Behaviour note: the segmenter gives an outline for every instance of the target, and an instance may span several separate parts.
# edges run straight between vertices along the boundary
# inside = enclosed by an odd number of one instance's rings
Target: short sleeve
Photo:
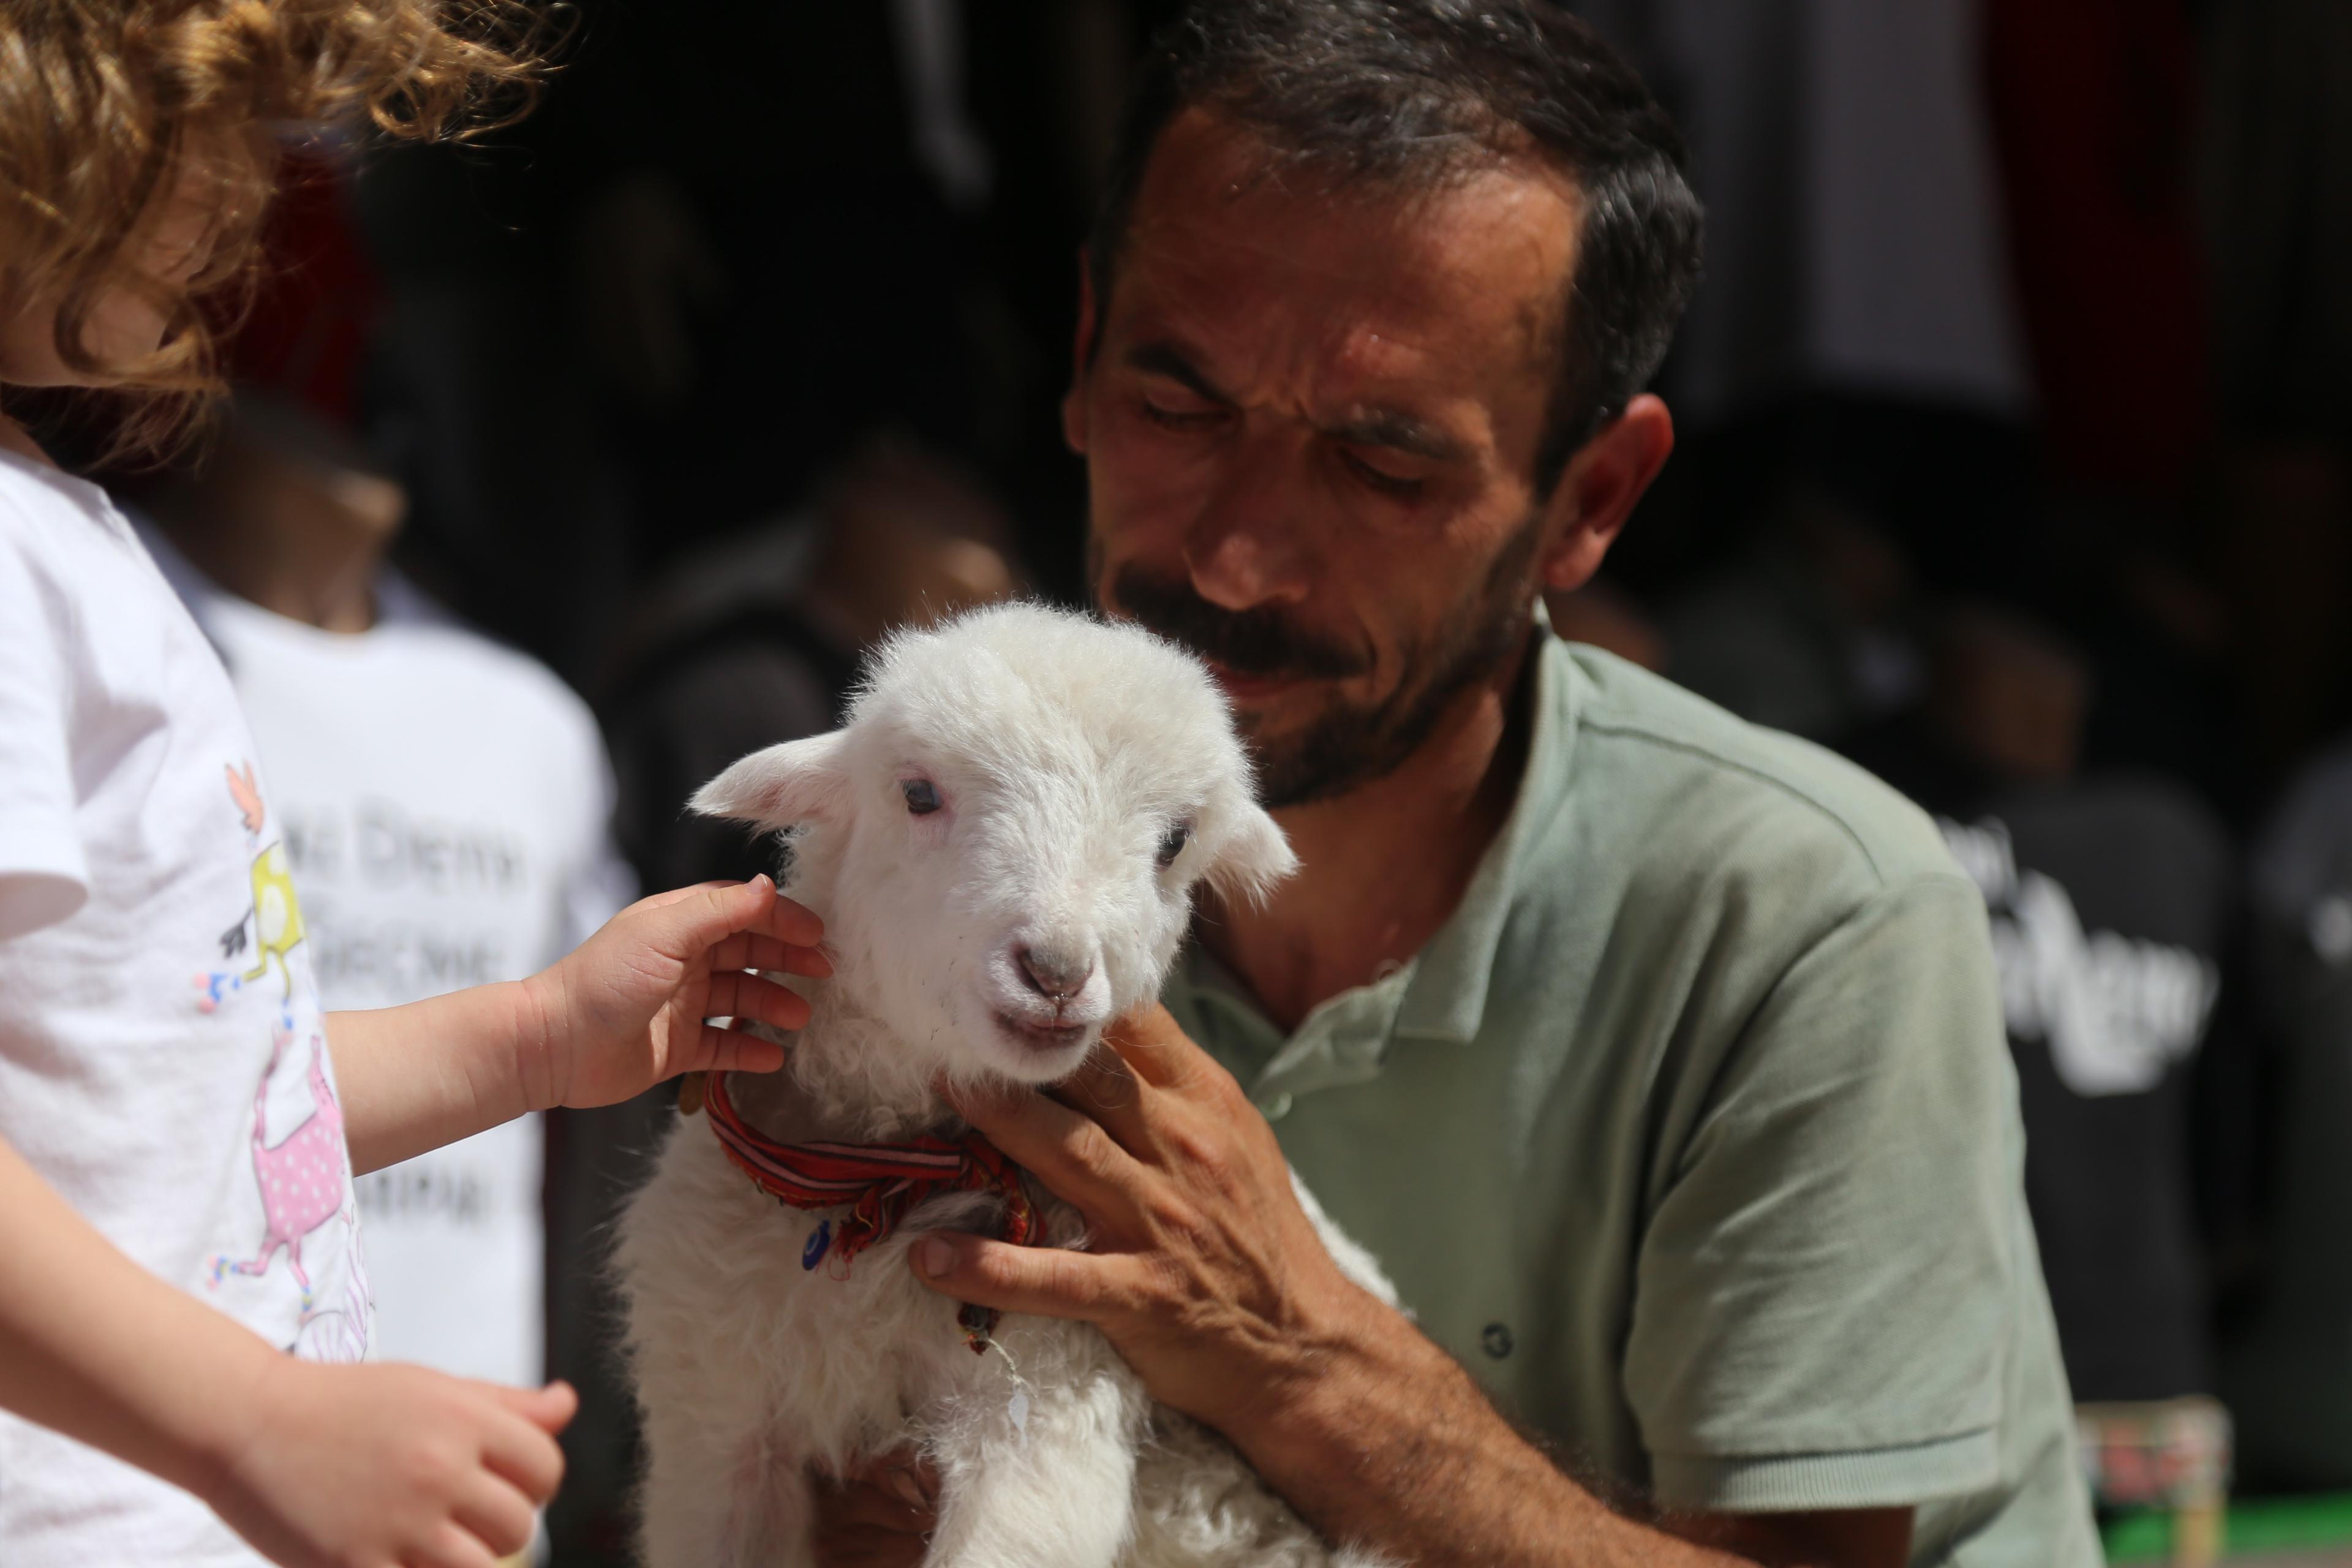
[[[613,837],[616,791],[612,765],[593,725],[583,712],[580,771],[573,776],[593,780],[592,797],[583,814],[577,845],[563,873],[562,949],[549,959],[560,958],[591,935],[637,896],[635,872],[619,852]]]
[[[1975,887],[1957,876],[1925,875],[1879,891],[1831,930],[1786,969],[1733,1044],[1643,1237],[1624,1376],[1660,1500],[1671,1506],[1753,1511],[1899,1506],[1982,1489],[1999,1480],[1997,1436],[2021,1266],[2014,1256],[2021,1139],[1983,906]]]
[[[53,584],[44,580],[5,531],[0,531],[0,942],[18,937],[70,917],[87,897],[87,872],[76,822],[76,793],[68,733],[71,690],[68,644],[68,608]]]

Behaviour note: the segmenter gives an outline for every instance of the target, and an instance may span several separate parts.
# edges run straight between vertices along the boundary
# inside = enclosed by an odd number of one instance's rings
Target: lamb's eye
[[[930,814],[939,810],[942,803],[937,788],[930,781],[918,778],[902,781],[901,788],[909,814],[918,816]]]
[[[1172,865],[1189,841],[1192,832],[1190,825],[1181,824],[1171,826],[1158,846],[1157,858],[1159,866],[1164,868]]]

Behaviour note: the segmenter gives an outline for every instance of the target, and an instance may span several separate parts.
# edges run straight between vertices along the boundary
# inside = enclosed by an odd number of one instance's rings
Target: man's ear
[[[1299,862],[1278,825],[1255,802],[1244,797],[1226,812],[1225,833],[1216,843],[1205,877],[1221,898],[1261,901],[1276,886],[1297,871]]]
[[[1060,414],[1066,444],[1073,453],[1083,456],[1087,452],[1087,430],[1085,388],[1099,328],[1089,254],[1083,245],[1078,253],[1079,293],[1077,317],[1073,340],[1070,383],[1061,402]]]
[[[847,777],[842,767],[845,734],[837,731],[770,747],[743,757],[701,788],[690,800],[690,808],[704,815],[748,821],[773,829],[828,817],[839,809],[846,792]]]
[[[1574,592],[1591,578],[1641,498],[1672,453],[1675,438],[1672,416],[1664,401],[1645,393],[1632,399],[1625,410],[1593,436],[1574,456],[1548,504],[1564,514],[1539,563],[1543,589],[1557,593]]]

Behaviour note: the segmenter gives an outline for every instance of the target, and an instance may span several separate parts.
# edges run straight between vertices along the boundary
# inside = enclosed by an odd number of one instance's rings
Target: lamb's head
[[[1109,1020],[1157,993],[1182,938],[1194,887],[1205,879],[1226,898],[1254,898],[1295,868],[1295,857],[1253,795],[1251,771],[1221,694],[1195,658],[1146,631],[1027,605],[980,610],[931,630],[898,634],[877,653],[844,729],[746,756],[697,795],[695,808],[776,828],[794,826],[843,985],[933,1072],[1050,1083],[1072,1073]]]

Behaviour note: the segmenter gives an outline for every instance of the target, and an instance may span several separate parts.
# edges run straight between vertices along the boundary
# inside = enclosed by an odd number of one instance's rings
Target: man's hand
[[[566,957],[524,984],[535,1026],[524,1027],[518,1064],[530,1106],[585,1108],[615,1103],[682,1072],[703,1070],[772,1071],[782,1064],[782,1048],[744,1032],[709,1026],[705,1019],[722,1016],[793,1029],[807,1022],[809,1005],[795,993],[749,970],[824,976],[831,968],[820,949],[823,925],[810,910],[779,894],[764,874],[745,884],[709,883],[649,897],[623,910]]]
[[[1091,1221],[1095,1238],[1089,1252],[1023,1247],[958,1233],[925,1237],[910,1251],[919,1279],[958,1300],[1096,1323],[1139,1374],[1152,1395],[1223,1432],[1278,1494],[1331,1538],[1353,1540],[1407,1561],[1700,1568],[1758,1563],[1825,1568],[1896,1568],[1907,1556],[1910,1509],[1677,1519],[1663,1528],[1618,1516],[1570,1479],[1501,1418],[1463,1369],[1398,1314],[1342,1275],[1299,1205],[1273,1131],[1232,1079],[1154,1005],[1115,1025],[1085,1070],[1057,1091],[957,1103],[969,1121]]]
[[[841,1477],[813,1470],[810,1479],[814,1492],[815,1512],[813,1542],[818,1568],[919,1568],[927,1553],[929,1536],[936,1525],[939,1482],[935,1472],[911,1448],[900,1448],[868,1459]]]
[[[1234,1082],[1155,1005],[1115,1024],[1087,1067],[1052,1097],[1034,1093],[958,1102],[958,1110],[1010,1156],[1089,1218],[1095,1237],[1088,1252],[1024,1247],[958,1233],[928,1237],[911,1250],[919,1279],[950,1297],[1006,1310],[1086,1320],[1099,1327],[1159,1400],[1234,1436],[1302,1381],[1314,1379],[1325,1352],[1385,1328],[1410,1335],[1410,1325],[1341,1274],[1297,1200],[1274,1133]]]

